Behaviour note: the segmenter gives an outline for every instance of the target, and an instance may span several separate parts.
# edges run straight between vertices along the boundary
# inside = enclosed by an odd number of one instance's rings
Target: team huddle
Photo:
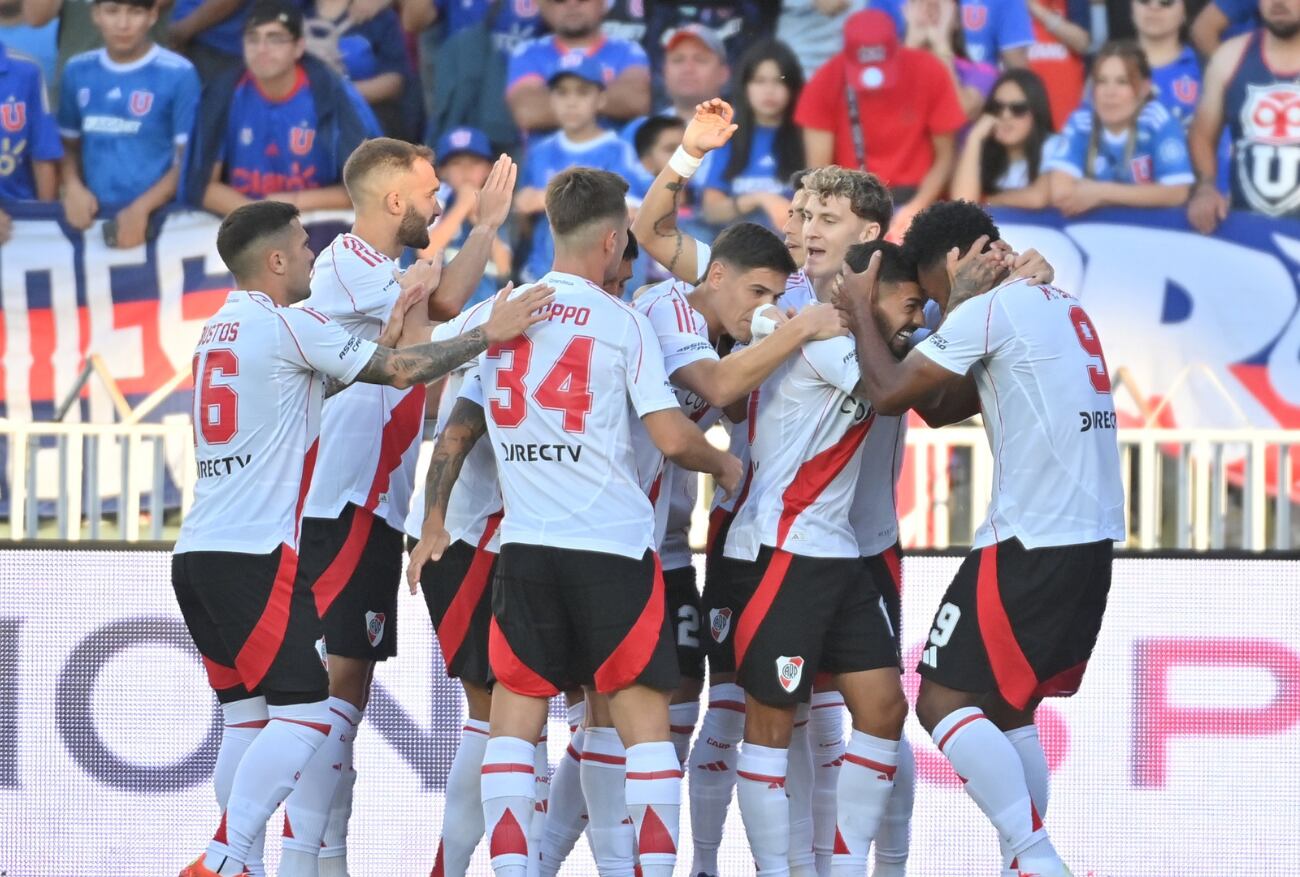
[[[466,691],[465,728],[450,772],[434,877],[460,877],[484,838],[496,877],[553,877],[584,832],[602,877],[670,877],[677,862],[685,774],[696,877],[719,877],[717,855],[733,792],[761,877],[889,877],[906,874],[914,778],[900,670],[900,564],[895,496],[909,411],[936,427],[982,415],[995,463],[990,510],[937,612],[921,659],[916,715],[1001,838],[1004,876],[1069,875],[1045,828],[1049,773],[1033,720],[1041,698],[1075,693],[1097,638],[1109,590],[1112,541],[1124,538],[1123,493],[1114,428],[1078,430],[1080,411],[1114,424],[1109,375],[1094,324],[1038,254],[1012,252],[987,214],[969,202],[938,203],[916,216],[901,246],[882,240],[893,212],[888,190],[871,174],[832,166],[800,173],[784,238],[755,223],[735,223],[708,246],[677,228],[679,197],[706,154],[731,138],[731,107],[717,100],[703,104],[629,225],[625,180],[579,167],[558,174],[545,190],[555,261],[536,283],[463,310],[484,271],[494,233],[472,234],[454,260],[396,267],[403,250],[427,248],[439,184],[428,149],[385,138],[364,142],[343,170],[356,224],[315,256],[292,205],[257,201],[228,215],[216,244],[238,287],[205,326],[194,357],[197,487],[173,557],[173,589],[225,717],[214,782],[222,817],[209,847],[181,876],[261,874],[267,821],[283,803],[281,876],[344,877],[354,782],[353,751],[376,663],[394,655],[405,535],[410,590],[422,590],[447,668]],[[700,472],[715,483],[702,589],[687,538]],[[503,155],[480,193],[479,222],[499,225],[509,211],[517,171]],[[565,696],[571,740],[552,776],[545,731],[550,698]],[[415,482],[429,383],[442,380],[433,453],[422,489]],[[622,300],[639,249],[673,276]],[[730,451],[714,448],[703,432],[719,422],[730,431]]]

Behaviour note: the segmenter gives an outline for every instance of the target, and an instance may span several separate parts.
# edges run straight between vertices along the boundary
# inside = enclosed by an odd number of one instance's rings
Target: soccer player
[[[1043,697],[1076,692],[1100,628],[1110,581],[1112,541],[1124,539],[1123,495],[1110,382],[1100,338],[1082,305],[1067,291],[1019,280],[1003,283],[1007,267],[984,249],[999,233],[989,216],[970,202],[948,202],[919,213],[904,242],[927,294],[939,303],[946,315],[940,329],[899,362],[876,332],[855,331],[865,394],[883,413],[898,414],[948,391],[964,375],[973,375],[995,463],[994,492],[988,516],[938,610],[918,671],[922,676],[917,716],[964,782],[965,789],[997,829],[1012,858],[1012,873],[1053,877],[1069,874],[1042,825],[1047,803],[1047,766],[1033,727],[1034,710]],[[874,258],[868,272],[840,299],[848,321],[855,327],[869,326],[880,266]]]
[[[148,33],[159,15],[154,0],[96,0],[91,17],[104,39],[104,47],[71,58],[62,74],[58,119],[64,142],[63,178],[65,215],[72,226],[85,231],[98,216],[114,219],[104,231],[111,246],[130,248],[145,243],[150,214],[172,201],[177,192],[184,150],[193,131],[200,92],[199,78],[190,62],[153,42]]]
[[[626,749],[626,808],[633,822],[643,872],[654,877],[670,874],[675,861],[681,773],[669,732],[668,696],[678,683],[676,660],[664,613],[663,580],[654,548],[654,509],[640,484],[633,457],[629,406],[662,452],[686,469],[708,471],[730,490],[740,481],[739,461],[713,448],[681,412],[667,382],[658,342],[640,314],[608,295],[599,285],[614,278],[626,246],[625,181],[605,171],[577,168],[560,173],[548,186],[547,211],[556,239],[555,268],[543,280],[558,289],[550,320],[523,340],[488,351],[480,367],[488,405],[487,430],[494,449],[506,508],[494,591],[490,657],[496,681],[491,710],[491,734],[483,764],[482,800],[494,871],[502,877],[523,875],[530,851],[522,826],[534,810],[533,752],[550,696],[580,682],[607,696],[614,726]]]
[[[318,858],[326,870],[345,867],[346,825],[356,775],[351,754],[367,701],[375,664],[396,654],[397,604],[402,556],[402,528],[408,511],[425,414],[425,388],[359,387],[342,392],[325,403],[321,424],[320,466],[303,508],[303,572],[310,578],[323,625],[329,665],[332,722],[336,728],[329,747],[306,768],[300,789],[286,803],[284,876],[315,874]],[[359,337],[374,338],[404,287],[421,282],[436,288],[429,302],[430,315],[445,318],[455,315],[476,286],[490,252],[495,230],[508,214],[514,167],[508,158],[499,159],[478,197],[486,230],[467,243],[450,266],[421,261],[399,276],[395,262],[405,247],[420,249],[429,244],[428,226],[439,213],[432,151],[385,137],[364,142],[349,158],[342,175],[356,212],[352,230],[336,238],[317,258],[308,304]]]
[[[298,774],[330,733],[326,675],[315,647],[322,631],[307,579],[298,573],[299,515],[317,457],[317,434],[326,378],[341,387],[354,380],[403,387],[430,380],[497,342],[511,338],[542,317],[534,312],[550,303],[543,290],[496,304],[491,319],[459,337],[393,350],[387,344],[422,335],[421,314],[408,318],[406,308],[425,309],[423,288],[409,289],[380,338],[386,345],[358,338],[312,309],[288,307],[307,298],[313,258],[295,206],[268,202],[234,211],[219,228],[217,248],[239,287],[205,325],[194,357],[196,454],[199,476],[193,507],[182,528],[173,557],[173,584],[179,605],[223,710],[225,727],[215,778],[223,818],[206,853],[181,872],[184,877],[244,874],[253,842],[274,810],[294,786]]]

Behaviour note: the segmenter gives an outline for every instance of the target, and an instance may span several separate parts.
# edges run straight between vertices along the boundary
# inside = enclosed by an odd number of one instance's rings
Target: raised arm
[[[436,440],[425,484],[425,516],[419,541],[411,553],[407,574],[408,588],[415,594],[423,564],[441,559],[450,541],[445,522],[450,496],[468,455],[487,429],[485,412],[482,406],[468,399],[458,397]]]
[[[455,258],[442,269],[441,278],[429,303],[430,316],[435,319],[449,319],[459,313],[476,288],[491,256],[498,231],[509,215],[512,197],[517,177],[517,165],[504,153],[498,158],[477,197],[477,221]]]
[[[677,217],[682,193],[688,181],[698,168],[706,153],[726,143],[738,127],[732,123],[733,110],[724,100],[713,99],[698,106],[694,117],[686,128],[681,146],[653,182],[641,204],[631,229],[641,247],[676,277],[690,283],[697,282],[704,266],[699,264],[696,255],[696,240],[678,227]]]

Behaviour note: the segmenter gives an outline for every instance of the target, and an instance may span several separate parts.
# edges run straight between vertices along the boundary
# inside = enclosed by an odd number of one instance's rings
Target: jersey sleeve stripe
[[[352,305],[354,312],[360,313],[357,307],[355,298],[345,282],[338,268],[337,259],[334,249],[336,242],[331,244],[330,253],[331,266],[337,278],[339,285],[348,297]]]
[[[301,311],[317,319],[321,324],[328,324],[329,318],[311,308],[305,306],[300,308]]]
[[[304,352],[292,328],[287,319],[273,306],[269,306],[257,298],[253,297],[249,299],[254,301],[280,319],[298,351],[304,363],[310,369],[311,365]]]

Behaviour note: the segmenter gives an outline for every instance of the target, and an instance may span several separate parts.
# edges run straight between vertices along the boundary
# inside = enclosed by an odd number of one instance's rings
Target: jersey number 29
[[[562,425],[565,432],[580,433],[585,432],[585,421],[593,406],[593,396],[590,390],[590,377],[595,338],[579,335],[572,338],[558,359],[533,392],[533,401],[542,408],[563,412]],[[527,416],[527,380],[533,352],[533,342],[524,334],[511,341],[491,346],[486,355],[490,358],[501,358],[508,353],[510,362],[496,371],[496,387],[502,394],[490,400],[490,409],[494,422],[502,428],[517,428]]]

